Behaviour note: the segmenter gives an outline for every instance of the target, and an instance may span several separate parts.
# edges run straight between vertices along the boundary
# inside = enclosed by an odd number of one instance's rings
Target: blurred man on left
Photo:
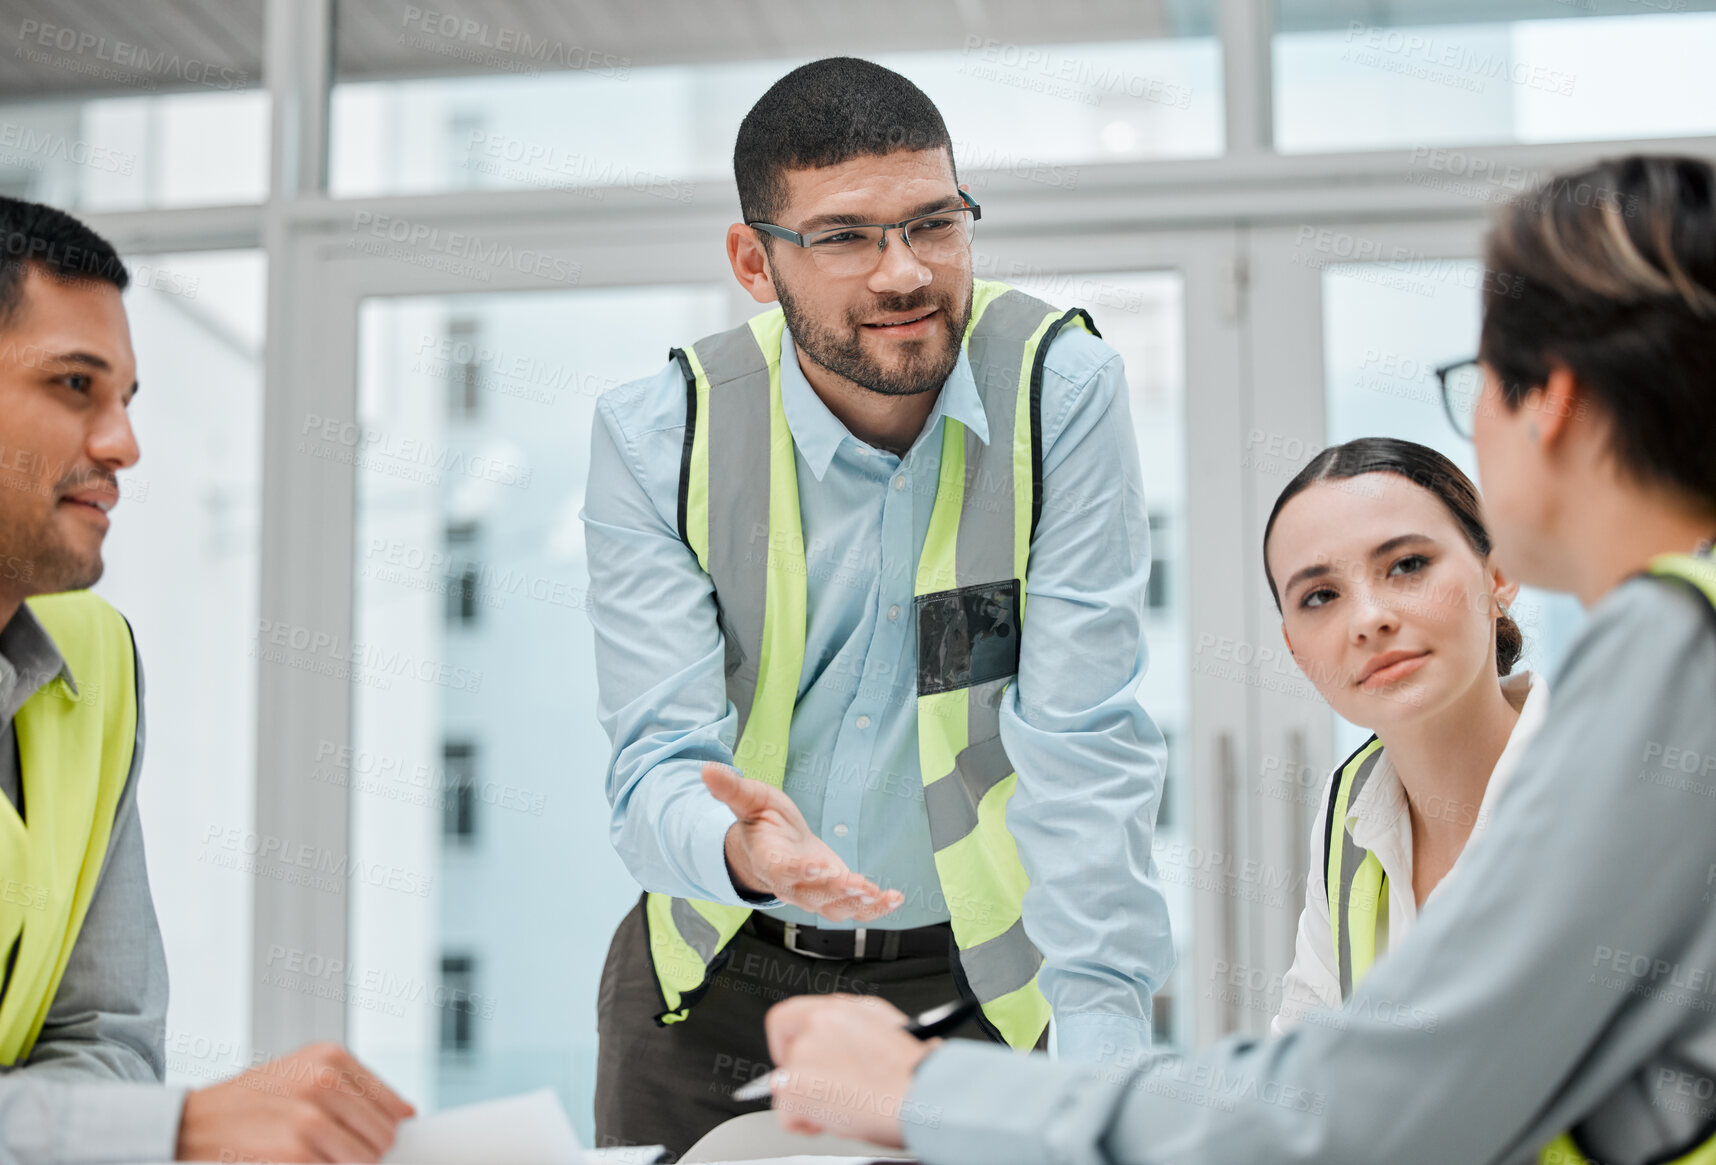
[[[73,217],[45,206],[0,197],[0,1165],[67,1165],[124,1160],[376,1161],[393,1142],[395,1126],[413,1110],[334,1044],[315,1044],[220,1084],[191,1092],[162,1085],[168,971],[147,878],[136,797],[143,749],[143,680],[129,626],[119,612],[86,590],[103,574],[101,546],[120,495],[117,474],[140,458],[127,410],[139,387],[122,298],[129,274],[110,245]]]

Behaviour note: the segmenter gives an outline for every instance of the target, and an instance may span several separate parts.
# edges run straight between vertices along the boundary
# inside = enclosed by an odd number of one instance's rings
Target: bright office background
[[[595,396],[659,369],[667,349],[742,319],[746,308],[709,252],[734,209],[728,160],[738,119],[775,78],[808,58],[858,51],[907,74],[941,106],[984,212],[977,269],[1091,311],[1126,363],[1156,545],[1147,706],[1169,737],[1172,763],[1156,848],[1182,959],[1156,1010],[1161,1037],[1189,1044],[1267,1022],[1303,875],[1303,826],[1330,762],[1362,737],[1327,714],[1281,654],[1255,561],[1259,511],[1320,445],[1367,434],[1410,435],[1474,466],[1443,418],[1429,367],[1475,350],[1482,218],[1565,160],[1664,138],[1709,155],[1716,128],[1716,4],[1694,0],[888,0],[860,5],[821,0],[445,0],[0,0],[0,191],[83,212],[127,249],[137,280],[127,297],[144,386],[135,415],[145,459],[127,481],[101,587],[135,624],[148,678],[149,743],[142,799],[152,880],[172,968],[172,1077],[196,1084],[315,1036],[342,1037],[423,1107],[551,1085],[589,1137],[597,980],[611,931],[637,893],[609,846],[579,511]],[[369,230],[387,219],[479,232],[512,220],[543,224],[551,275],[538,286],[443,241]],[[1580,619],[1570,601],[1535,596],[1521,608],[1532,666],[1551,668]],[[343,412],[294,369],[315,357],[352,383]],[[306,586],[347,618],[307,626],[279,616]],[[323,282],[355,291],[335,328],[314,312]],[[1234,868],[1256,846],[1269,855],[1260,881]],[[640,263],[585,260],[631,241]]]

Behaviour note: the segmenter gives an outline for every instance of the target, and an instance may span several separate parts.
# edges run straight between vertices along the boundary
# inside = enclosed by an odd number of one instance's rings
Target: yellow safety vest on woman
[[[58,677],[39,690],[21,707],[14,720],[25,821],[7,798],[0,796],[0,971],[0,1066],[8,1067],[27,1060],[44,1025],[88,910],[105,858],[117,808],[132,764],[138,713],[134,646],[128,625],[118,611],[87,591],[28,599],[28,606],[58,648],[77,687]]]
[[[1383,748],[1374,736],[1343,763],[1331,787],[1325,838],[1325,872],[1333,943],[1343,1000],[1348,999],[1375,962],[1376,935],[1387,905],[1388,883],[1377,856],[1355,844],[1345,826],[1347,811],[1375,767]],[[1671,553],[1652,559],[1647,572],[1652,575],[1692,587],[1716,609],[1716,558]],[[1586,1165],[1587,1160],[1570,1133],[1563,1133],[1541,1151],[1538,1165]],[[1716,1165],[1716,1137],[1690,1151],[1661,1165]]]
[[[931,839],[958,953],[955,971],[981,1006],[984,1021],[1010,1046],[1034,1048],[1051,1013],[1036,979],[1043,958],[1023,929],[1021,903],[1029,882],[1004,817],[1017,780],[999,737],[999,702],[1017,672],[1029,549],[1042,502],[1040,395],[1044,360],[1054,336],[1069,322],[1097,332],[1083,310],[1062,311],[1002,283],[977,280],[964,344],[992,435],[986,445],[952,417],[945,418],[937,494],[915,579],[918,744]],[[737,710],[739,733],[734,762],[745,775],[781,788],[805,648],[806,566],[794,446],[782,405],[779,367],[785,324],[779,308],[671,354],[686,376],[687,420],[678,504],[679,532],[714,585],[725,649],[727,695]],[[721,967],[749,909],[651,894],[645,913],[665,1024],[683,1021]]]

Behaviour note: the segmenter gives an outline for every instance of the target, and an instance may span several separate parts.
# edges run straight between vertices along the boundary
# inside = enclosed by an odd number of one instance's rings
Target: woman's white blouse
[[[1413,889],[1411,820],[1403,787],[1385,752],[1348,812],[1347,821],[1355,843],[1376,855],[1388,880],[1387,920],[1380,920],[1375,952],[1380,959],[1392,938],[1401,940],[1415,924],[1419,913]],[[1325,885],[1324,846],[1329,789],[1327,783],[1314,817],[1305,904],[1298,924],[1294,961],[1283,979],[1280,1005],[1270,1028],[1280,1035],[1312,1009],[1341,1007],[1342,1001]],[[1513,771],[1523,750],[1547,714],[1548,686],[1528,671],[1506,677],[1500,682],[1505,696],[1520,713],[1505,748],[1498,759],[1476,813],[1467,847],[1429,897],[1433,899],[1457,872],[1472,844],[1484,833],[1495,800]],[[1448,806],[1449,813],[1461,812],[1459,806]]]

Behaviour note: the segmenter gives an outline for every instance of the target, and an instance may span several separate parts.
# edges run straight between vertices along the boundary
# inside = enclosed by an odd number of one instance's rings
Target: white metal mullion
[[[985,188],[984,236],[1054,232],[1086,234],[1156,228],[1221,227],[1286,222],[1483,218],[1496,204],[1461,192],[1459,183],[1431,181],[1452,176],[1447,168],[1542,177],[1619,152],[1642,151],[1689,154],[1716,159],[1716,136],[1645,141],[1515,144],[1432,151],[1426,148],[1315,155],[1249,154],[1215,159],[1079,165],[1077,189],[1049,186],[1006,171],[974,175]],[[284,208],[299,231],[338,235],[350,230],[356,215],[385,216],[474,233],[533,232],[602,244],[677,240],[688,246],[706,245],[736,216],[737,196],[730,180],[699,181],[694,199],[670,204],[633,191],[609,190],[598,204],[577,203],[551,191],[470,191],[348,199],[300,196]],[[1525,191],[1497,187],[1496,198]]]
[[[271,93],[270,202],[277,202],[323,191],[326,187],[329,96],[332,78],[333,0],[268,0],[264,49],[264,80]]]
[[[302,417],[310,414],[351,415],[355,402],[337,399],[341,382],[318,375],[314,363],[338,337],[319,335],[314,289],[320,274],[290,210],[296,200],[316,197],[324,185],[332,0],[268,0],[264,75],[271,92],[269,199],[262,209],[261,239],[268,261],[257,694],[256,834],[284,849],[323,855],[347,855],[347,802],[338,783],[310,781],[317,740],[349,740],[350,696],[347,685],[323,676],[265,662],[261,626],[301,627],[349,640],[351,616],[352,469],[294,454],[292,443]],[[298,884],[258,869],[254,889],[252,1048],[274,1056],[315,1038],[343,1039],[346,1018],[341,1001],[268,985],[266,974],[282,949],[344,962],[347,896],[343,877],[336,894]]]
[[[80,214],[83,219],[123,255],[251,249],[261,247],[263,211],[258,205],[229,206],[147,210]]]
[[[1623,151],[1684,153],[1716,160],[1716,136],[1643,141],[1515,144],[1430,151],[1407,149],[1317,155],[1233,154],[1219,159],[1080,164],[1077,190],[1048,187],[1006,171],[972,175],[985,187],[986,215],[980,232],[986,237],[1061,231],[1069,236],[1152,229],[1216,228],[1290,222],[1403,221],[1485,217],[1495,205],[1438,186],[1446,165],[1493,174],[1547,175]],[[594,206],[578,203],[552,191],[471,191],[332,200],[315,188],[277,190],[266,205],[93,213],[84,217],[126,254],[264,246],[265,222],[281,217],[295,237],[341,236],[360,214],[383,215],[477,233],[528,231],[597,246],[630,239],[642,244],[676,241],[693,248],[717,237],[736,214],[737,197],[730,181],[706,181],[689,203],[665,204],[644,194],[615,189]],[[283,111],[276,111],[276,133],[295,132]],[[277,151],[276,175],[289,169],[286,151]],[[1496,187],[1497,198],[1523,190]],[[325,130],[299,138],[326,140]],[[314,105],[325,124],[325,102]]]
[[[1227,155],[1242,157],[1273,153],[1273,73],[1272,66],[1273,0],[1220,0],[1218,23],[1224,74],[1223,81]]]

